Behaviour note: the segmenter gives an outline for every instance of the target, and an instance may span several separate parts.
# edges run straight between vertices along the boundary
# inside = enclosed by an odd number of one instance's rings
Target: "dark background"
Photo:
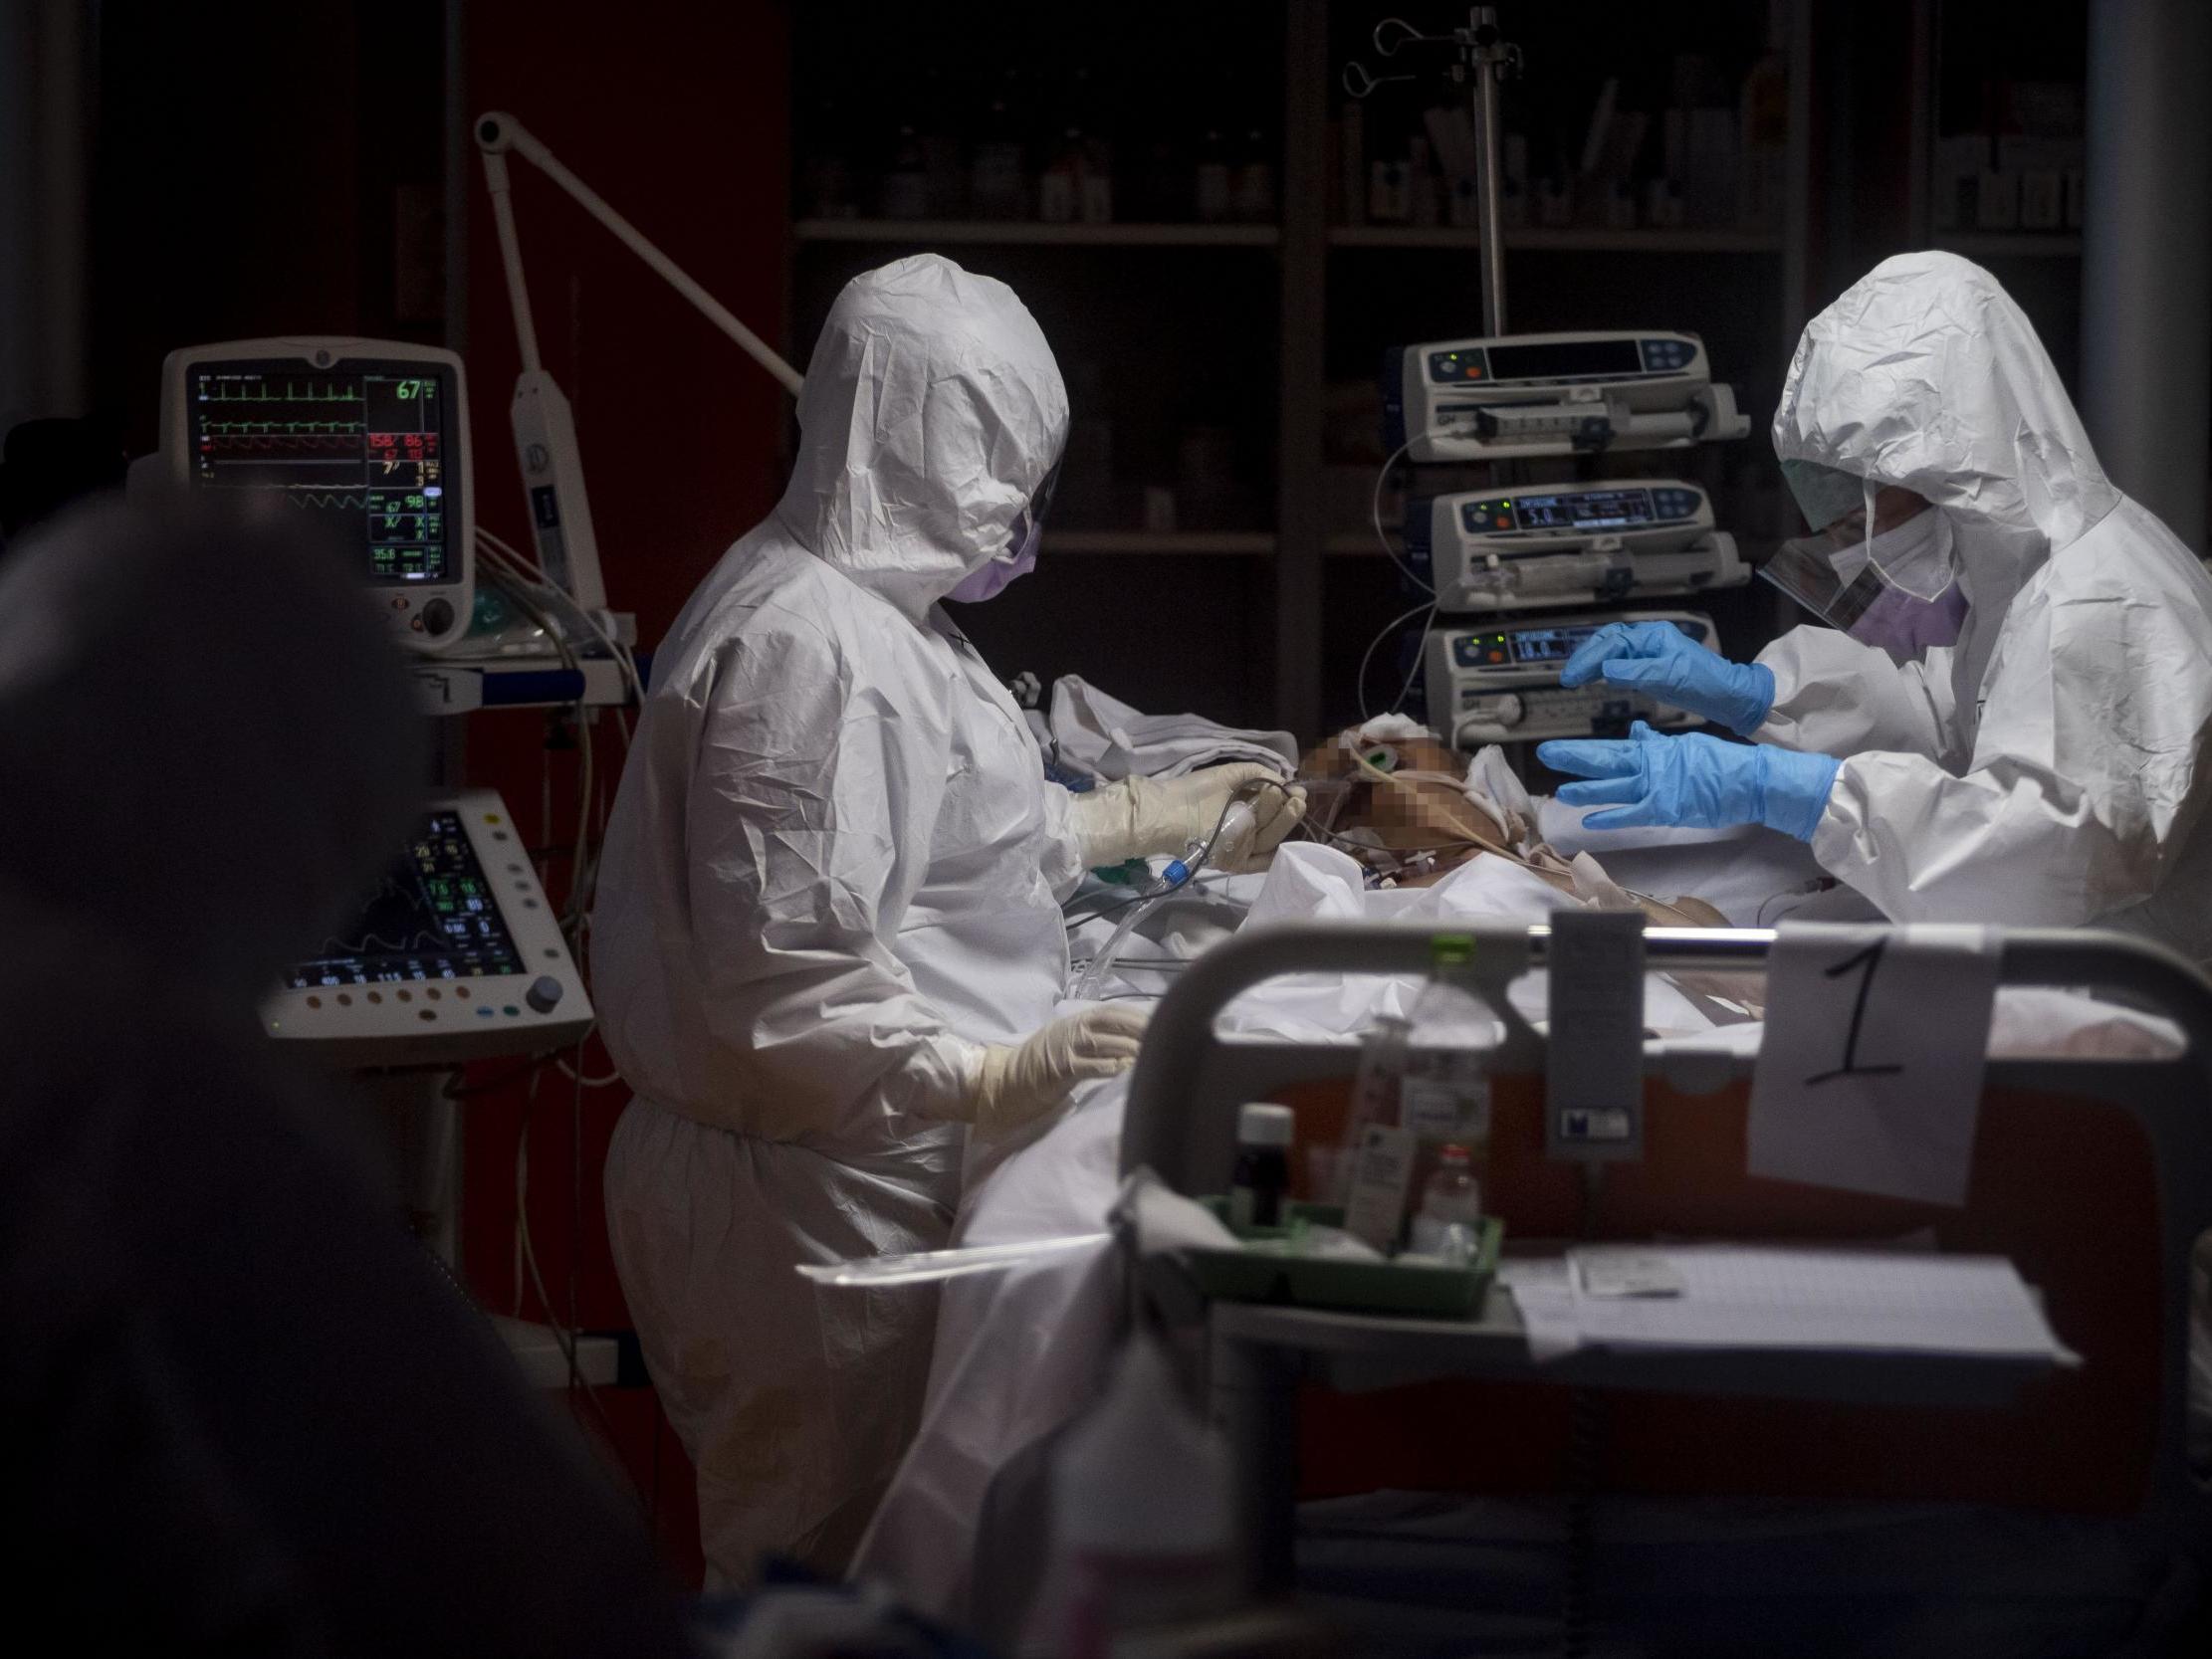
[[[1011,89],[1010,124],[1041,154],[1077,123],[1114,144],[1118,218],[1190,219],[1175,182],[1209,146],[1273,155],[1285,123],[1285,6],[1252,3],[1066,8],[632,1],[618,8],[497,0],[381,0],[375,5],[108,3],[100,8],[90,198],[89,407],[133,455],[152,448],[160,357],[178,345],[295,331],[446,342],[469,360],[481,521],[527,546],[505,411],[517,355],[468,117],[508,108],[742,317],[798,363],[844,279],[935,239],[895,225],[839,238],[805,232],[842,169],[843,207],[866,219],[907,126],[972,127]],[[1348,510],[1330,494],[1318,596],[1316,734],[1357,712],[1360,651],[1407,601],[1362,524],[1378,450],[1366,404],[1385,344],[1481,332],[1473,249],[1342,241],[1327,248],[1321,373],[1330,410],[1322,454],[1281,457],[1282,289],[1277,245],[1102,246],[969,240],[942,250],[1016,287],[1066,366],[1078,416],[1111,425],[1111,476],[1053,524],[1037,574],[961,618],[1000,672],[1079,673],[1152,713],[1190,708],[1236,724],[1271,725],[1282,707],[1272,539],[1283,467],[1317,467],[1358,493]],[[1917,106],[1937,136],[2004,122],[2003,87],[2083,80],[2084,0],[1815,0],[1805,172],[1788,180],[1799,236],[1695,251],[1519,248],[1508,256],[1513,328],[1651,326],[1698,331],[1753,422],[1753,437],[1665,462],[1708,486],[1747,538],[1787,533],[1764,431],[1798,325],[1882,256],[1920,244],[1910,137]],[[718,554],[774,504],[792,434],[782,391],[527,165],[515,163],[516,203],[546,361],[573,401],[610,594],[651,646]],[[465,1267],[488,1306],[542,1315],[513,1285],[514,1152],[530,1123],[533,1228],[550,1283],[587,1329],[626,1325],[598,1210],[599,1166],[624,1092],[541,1075],[537,1101],[480,1067],[467,1118]],[[1664,105],[1685,53],[1732,90],[1766,51],[1764,0],[1707,4],[1505,5],[1528,68],[1505,107],[1537,171],[1576,151],[1600,85],[1618,77],[1623,104]],[[446,725],[448,774],[499,788],[538,834],[557,898],[577,772],[559,721],[497,712]],[[680,1565],[697,1567],[687,1470],[646,1389],[609,1391],[614,1447]],[[1974,247],[2027,310],[2071,384],[2079,365],[2080,238]],[[1179,488],[1193,432],[1227,469],[1180,502],[1187,535],[1228,537],[1235,550],[1164,551],[1140,529],[1143,487]],[[1448,28],[1464,7],[1333,0],[1325,23],[1332,78],[1384,14]],[[1440,85],[1380,93],[1363,112],[1371,142],[1413,130]],[[1734,647],[1753,649],[1777,621],[1761,589],[1712,603]],[[1351,213],[1336,199],[1280,205],[1342,227]],[[619,753],[601,726],[602,786]],[[1662,471],[1640,457],[1608,470]]]

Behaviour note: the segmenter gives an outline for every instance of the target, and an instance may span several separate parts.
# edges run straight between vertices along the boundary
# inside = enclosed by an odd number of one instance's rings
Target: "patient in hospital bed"
[[[1583,832],[1577,812],[1528,795],[1492,749],[1465,772],[1424,733],[1368,728],[1308,758],[1300,773],[1314,798],[1308,840],[1286,843],[1265,875],[1213,878],[1162,906],[1128,943],[1102,995],[1157,999],[1182,963],[1242,925],[1340,919],[1449,928],[1484,922],[1537,922],[1561,907],[1640,907],[1659,926],[1769,926],[1792,914],[1855,920],[1870,914],[1825,880],[1802,844],[1765,830]],[[1111,1344],[1116,1306],[1111,1247],[1103,1244],[945,1285],[924,1426],[857,1556],[856,1575],[885,1577],[924,1611],[981,1623],[997,1639],[1011,1638],[1002,1573],[974,1573],[980,1517],[1022,1509],[1018,1485],[1037,1484],[1049,1436],[1087,1403]],[[1009,1144],[975,1148],[954,1242],[993,1245],[1100,1230],[1119,1185],[1119,1141],[1127,1078],[1092,1086],[1064,1116]],[[1255,988],[1222,1015],[1223,1030],[1303,1042],[1351,1041],[1378,1015],[1410,1012],[1419,979],[1313,973]],[[2171,1054],[2176,1040],[2161,1023],[2052,991],[2008,989],[1999,996],[1992,1053]],[[1742,1003],[1715,999],[1708,985],[1647,979],[1646,1027],[1661,1044],[1753,1051],[1759,1030]],[[1112,908],[1087,919],[1084,895],[1071,904],[1071,951],[1079,963],[1116,925]],[[1512,987],[1514,1005],[1534,1022],[1545,1018],[1545,983],[1534,974]]]

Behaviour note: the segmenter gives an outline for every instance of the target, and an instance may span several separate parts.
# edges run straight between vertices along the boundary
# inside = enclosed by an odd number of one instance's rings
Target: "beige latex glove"
[[[1023,1124],[1062,1105],[1078,1082],[1115,1075],[1133,1066],[1150,1010],[1123,1004],[1099,1004],[1053,1020],[1018,1045],[984,1047],[970,1090],[971,1121],[987,1135]]]
[[[1182,854],[1189,843],[1212,835],[1232,795],[1247,785],[1281,781],[1277,770],[1261,763],[1247,762],[1205,768],[1171,780],[1133,778],[1103,785],[1073,798],[1073,819],[1085,868],[1105,868],[1133,858]],[[1272,851],[1304,813],[1304,790],[1261,787],[1246,792],[1255,829],[1232,842],[1228,836],[1214,850],[1213,867],[1233,871],[1262,868]]]

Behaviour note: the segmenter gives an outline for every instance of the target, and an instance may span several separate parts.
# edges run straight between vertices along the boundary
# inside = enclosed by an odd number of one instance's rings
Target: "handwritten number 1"
[[[1865,963],[1865,969],[1857,994],[1847,1039],[1843,1066],[1804,1079],[1807,1087],[1851,1075],[1896,1075],[1904,1069],[1898,1064],[1860,1066],[1856,1060],[1856,1052],[1871,986],[1886,940],[1878,939],[1868,947],[1824,971],[1825,977],[1838,978]]]

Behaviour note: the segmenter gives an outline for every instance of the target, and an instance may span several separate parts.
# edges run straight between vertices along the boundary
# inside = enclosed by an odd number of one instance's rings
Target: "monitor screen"
[[[1572,340],[1525,344],[1493,344],[1487,349],[1492,380],[1608,375],[1638,375],[1644,367],[1635,338]]]
[[[523,962],[458,813],[442,809],[426,815],[418,835],[353,916],[307,960],[297,963],[285,974],[282,982],[293,989],[521,973]]]
[[[1589,531],[1632,527],[1656,521],[1651,492],[1641,489],[1563,493],[1524,494],[1466,504],[1461,516],[1466,528],[1473,533],[1496,529]]]
[[[359,547],[364,573],[370,581],[395,584],[445,583],[457,580],[450,454],[457,401],[449,369],[437,363],[342,361],[328,370],[293,361],[197,362],[186,387],[191,476],[196,487],[258,491],[331,522],[347,542]]]
[[[1564,663],[1580,645],[1595,633],[1598,624],[1521,630],[1511,636],[1513,660],[1519,663]]]

